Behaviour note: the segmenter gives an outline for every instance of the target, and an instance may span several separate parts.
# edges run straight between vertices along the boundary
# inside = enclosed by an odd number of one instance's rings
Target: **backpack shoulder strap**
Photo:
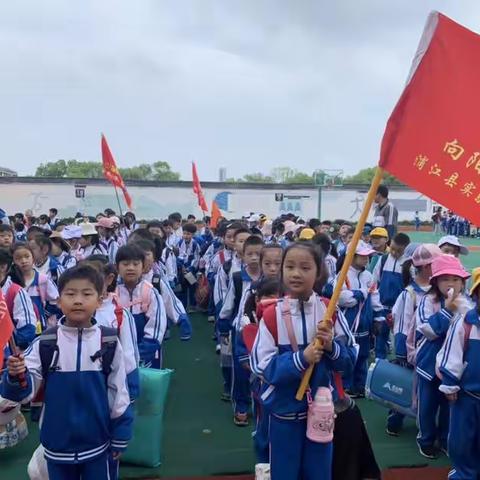
[[[219,251],[219,257],[221,266],[222,265],[224,265],[226,260],[225,259],[225,253],[223,249]]]
[[[161,276],[158,274],[153,274],[151,282],[152,286],[161,294],[162,293],[161,288]]]
[[[383,254],[380,261],[381,262],[380,267],[380,277],[383,273],[383,271],[388,258],[388,254]]]
[[[278,331],[276,315],[276,303],[266,308],[263,314],[263,320],[267,328],[274,339],[276,344],[278,344]]]
[[[100,358],[102,359],[102,371],[106,377],[111,373],[111,366],[113,362],[114,357],[117,343],[118,339],[117,333],[117,329],[101,325],[99,326],[101,333],[101,345],[100,349],[95,354],[91,356],[92,362]]]
[[[230,259],[231,260],[227,260],[223,263],[223,267],[224,271],[227,275],[228,276],[231,270],[232,266],[232,260]]]
[[[17,295],[20,291],[22,288],[21,286],[15,283],[11,283],[11,284],[6,293],[5,297],[5,301],[10,314],[13,320],[13,318],[14,302]]]
[[[116,294],[112,294],[112,302],[114,306],[114,312],[117,322],[117,332],[118,336],[120,334],[120,330],[123,322],[124,308],[119,304],[117,295]]]
[[[44,379],[48,376],[49,371],[55,370],[58,360],[58,325],[45,330],[39,338],[39,354],[41,363],[42,375]]]
[[[234,288],[235,298],[234,309],[235,313],[238,313],[238,311],[240,304],[243,292],[243,283],[242,276],[241,272],[234,272],[232,276],[232,279]]]
[[[330,299],[326,297],[320,297],[321,300],[327,308],[328,308],[330,301]],[[336,310],[335,310],[332,316],[332,322],[334,325],[337,319],[337,314]]]
[[[146,281],[144,281],[141,288],[141,309],[143,313],[145,313],[149,310],[151,301],[151,290],[154,288],[152,284]]]

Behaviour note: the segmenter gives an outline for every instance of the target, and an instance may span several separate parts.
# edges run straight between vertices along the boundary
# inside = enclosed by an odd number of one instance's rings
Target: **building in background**
[[[219,170],[219,182],[225,182],[227,178],[227,170],[225,167],[221,167]]]
[[[18,174],[17,172],[7,168],[3,167],[0,166],[0,177],[14,177],[18,176]]]

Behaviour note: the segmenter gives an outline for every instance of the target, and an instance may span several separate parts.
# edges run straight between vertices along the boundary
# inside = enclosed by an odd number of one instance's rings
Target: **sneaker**
[[[229,393],[223,392],[225,393],[222,393],[221,397],[221,401],[226,402],[231,402],[231,395]]]
[[[207,319],[208,323],[214,323],[215,321],[215,317],[211,315],[209,315]]]
[[[191,335],[184,335],[186,336],[181,336],[180,339],[182,341],[189,341],[191,339]]]
[[[247,413],[236,413],[234,416],[234,424],[241,427],[244,427],[249,425]]]
[[[400,433],[400,432],[394,429],[387,426],[385,432],[390,436],[395,437],[399,437]]]
[[[215,348],[215,352],[218,356],[220,354],[221,350],[221,348],[219,344],[217,344]]]
[[[429,459],[437,459],[438,457],[436,448],[433,446],[420,446],[419,444],[418,449],[419,447],[419,453],[423,456]]]

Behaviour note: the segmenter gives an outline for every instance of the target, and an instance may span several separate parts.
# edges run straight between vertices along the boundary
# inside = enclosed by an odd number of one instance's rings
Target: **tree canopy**
[[[36,170],[35,176],[40,177],[75,178],[103,178],[103,173],[102,163],[89,161],[85,162],[81,162],[76,160],[70,160],[66,161],[62,159],[57,161],[42,163]],[[133,167],[123,168],[118,168],[124,180],[145,180],[168,181],[176,181],[180,180],[180,174],[171,170],[170,166],[167,162],[159,161],[152,164],[141,164]]]
[[[375,174],[377,167],[372,167],[370,168],[362,169],[354,175],[350,176],[344,177],[344,184],[370,184]],[[383,183],[390,185],[403,185],[397,178],[387,172],[384,172]]]

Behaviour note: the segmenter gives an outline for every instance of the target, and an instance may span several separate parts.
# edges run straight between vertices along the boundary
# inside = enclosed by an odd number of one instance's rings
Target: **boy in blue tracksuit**
[[[179,297],[183,304],[187,312],[196,305],[195,296],[196,283],[191,283],[184,277],[188,274],[196,275],[199,269],[200,253],[200,247],[197,241],[193,238],[197,230],[196,226],[193,224],[185,224],[183,227],[183,236],[178,245],[178,254],[177,259],[178,273],[178,277],[181,288],[181,292],[179,292]]]
[[[100,306],[103,287],[103,277],[93,267],[86,265],[69,269],[59,281],[60,303],[64,316],[57,327],[35,340],[23,356],[17,357],[10,356],[7,362],[8,371],[4,373],[0,395],[13,401],[25,401],[44,386],[45,395],[40,435],[40,440],[44,448],[50,480],[105,480],[109,479],[108,457],[110,453],[117,460],[131,438],[133,419],[127,385],[122,347],[114,335],[97,326],[92,314]],[[47,342],[55,342],[53,348],[46,349]],[[107,359],[105,351],[109,351],[108,372],[106,367]],[[19,375],[26,373],[25,381],[20,380]],[[47,351],[52,352],[46,362]]]
[[[231,393],[234,410],[234,423],[238,426],[248,426],[248,412],[251,401],[250,400],[249,371],[241,364],[247,360],[237,353],[237,345],[236,338],[240,330],[240,319],[243,315],[245,301],[251,284],[259,280],[261,275],[260,257],[263,246],[263,240],[256,236],[251,235],[244,243],[242,270],[233,274],[222,309],[219,315],[218,329],[221,336],[230,336],[233,360],[232,377],[232,389]]]
[[[478,440],[478,432],[480,428],[480,371],[478,367],[480,359],[480,318],[479,303],[480,269],[476,268],[473,273],[473,285],[471,289],[471,296],[477,305],[464,316],[459,316],[455,322],[451,325],[442,349],[437,356],[437,369],[441,377],[441,384],[439,389],[447,398],[450,403],[450,423],[448,445],[448,453],[453,465],[448,477],[453,480],[478,479],[480,475],[480,444]]]
[[[374,281],[377,284],[380,295],[380,300],[385,310],[384,311],[385,318],[389,317],[397,299],[404,289],[402,273],[402,266],[405,259],[404,255],[405,249],[410,242],[410,238],[405,233],[398,233],[392,240],[390,248],[390,252],[379,259],[373,272]],[[375,354],[376,358],[386,359],[387,355],[390,329],[387,322],[376,322],[375,327],[375,334],[376,338],[375,345]]]

